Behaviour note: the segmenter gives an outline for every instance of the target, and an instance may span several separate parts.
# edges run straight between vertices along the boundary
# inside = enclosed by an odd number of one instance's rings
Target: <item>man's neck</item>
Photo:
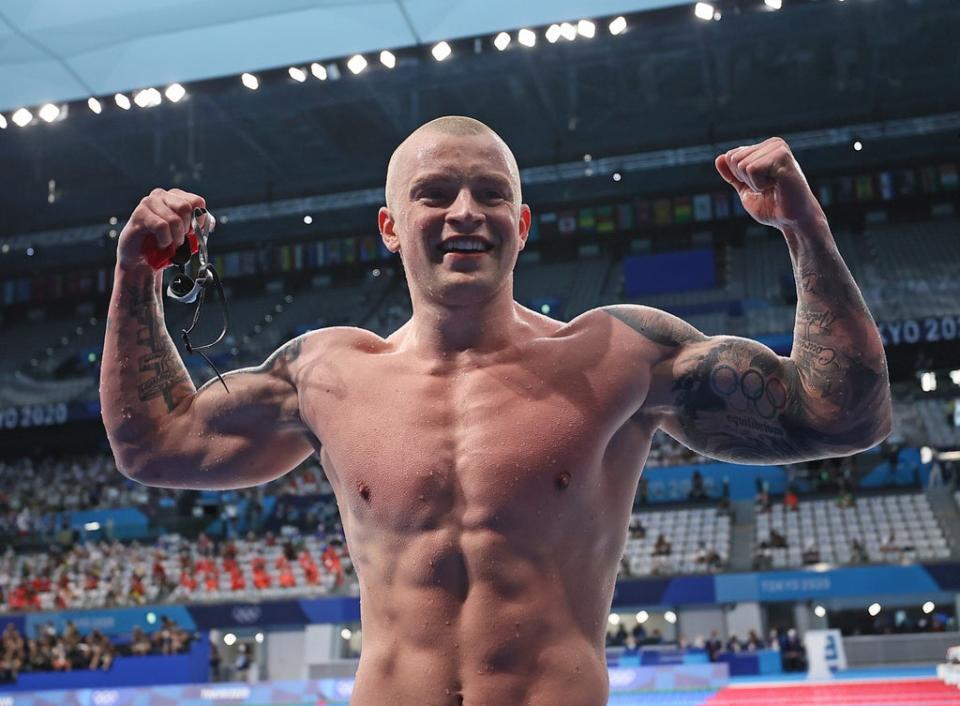
[[[418,296],[411,292],[413,309],[408,340],[410,347],[422,356],[432,358],[449,358],[468,351],[475,353],[495,353],[515,343],[515,331],[518,324],[517,311],[518,306],[513,298],[512,287],[506,286],[488,300],[455,306]]]

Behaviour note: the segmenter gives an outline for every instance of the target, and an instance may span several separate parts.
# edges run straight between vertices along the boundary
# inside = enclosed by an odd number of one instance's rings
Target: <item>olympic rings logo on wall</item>
[[[259,606],[237,606],[231,609],[231,617],[237,622],[243,624],[252,624],[258,622],[263,612]]]

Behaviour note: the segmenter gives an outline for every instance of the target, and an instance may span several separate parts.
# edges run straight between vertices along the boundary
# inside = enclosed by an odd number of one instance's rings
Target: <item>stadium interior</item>
[[[237,53],[207,68],[154,67],[149,79],[116,78],[100,92],[58,86],[51,120],[13,88],[0,92],[0,160],[7,173],[0,201],[0,703],[55,691],[151,689],[151,697],[201,704],[235,695],[239,703],[346,703],[362,644],[357,580],[333,493],[316,456],[266,486],[221,492],[159,489],[138,484],[118,473],[100,418],[100,368],[118,235],[136,202],[156,185],[200,192],[219,221],[208,245],[230,309],[227,336],[206,353],[220,371],[260,365],[280,344],[316,328],[349,324],[387,337],[412,315],[400,260],[383,246],[375,225],[387,161],[395,146],[420,123],[444,113],[474,116],[495,128],[516,153],[534,227],[514,273],[517,302],[564,322],[599,306],[634,302],[670,311],[704,333],[751,337],[786,357],[791,350],[798,294],[789,254],[780,232],[753,222],[713,167],[717,153],[777,134],[791,144],[884,340],[894,400],[894,431],[881,445],[851,456],[777,466],[729,464],[701,456],[658,430],[634,500],[606,634],[612,704],[774,703],[792,689],[797,703],[960,704],[960,666],[935,668],[960,641],[960,47],[960,4],[945,0],[722,0],[703,21],[694,2],[606,2],[603,16],[584,2],[536,3],[475,24],[464,9],[457,30],[419,13],[405,23],[415,38],[382,45],[345,20],[351,38],[283,62],[285,54]],[[49,48],[89,26],[72,14],[60,24],[45,16],[36,35],[29,11],[0,10],[0,36]],[[843,666],[831,665],[834,681],[810,686],[809,631],[838,642]],[[284,3],[264,18],[244,17],[252,32],[283,31],[298,15]],[[165,300],[167,331],[178,346],[194,308]],[[221,329],[221,301],[210,295],[195,340],[212,341]],[[237,19],[218,2],[222,15],[208,17],[214,47]],[[182,80],[183,98],[141,98],[140,90]],[[216,376],[203,359],[182,354],[197,387]],[[25,49],[0,61],[0,76],[34,64]],[[746,701],[748,679],[791,684]],[[638,686],[645,668],[680,671],[656,686]],[[172,36],[177,53],[205,40],[184,27]],[[844,671],[868,685],[844,696]],[[370,63],[357,73],[350,66],[353,53]],[[438,41],[447,39],[450,56],[437,60]]]

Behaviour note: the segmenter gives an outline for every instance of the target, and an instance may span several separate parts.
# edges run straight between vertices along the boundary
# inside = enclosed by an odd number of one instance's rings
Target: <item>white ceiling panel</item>
[[[0,111],[52,101],[66,101],[180,81],[187,82],[295,64],[469,36],[584,17],[598,17],[688,3],[681,0],[270,0],[95,0],[5,0],[0,5]]]

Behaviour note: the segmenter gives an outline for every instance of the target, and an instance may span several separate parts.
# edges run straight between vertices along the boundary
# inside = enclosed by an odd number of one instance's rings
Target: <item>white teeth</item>
[[[486,250],[486,246],[484,243],[477,241],[459,241],[457,242],[448,242],[442,245],[441,248],[443,252],[470,251],[481,251]]]

